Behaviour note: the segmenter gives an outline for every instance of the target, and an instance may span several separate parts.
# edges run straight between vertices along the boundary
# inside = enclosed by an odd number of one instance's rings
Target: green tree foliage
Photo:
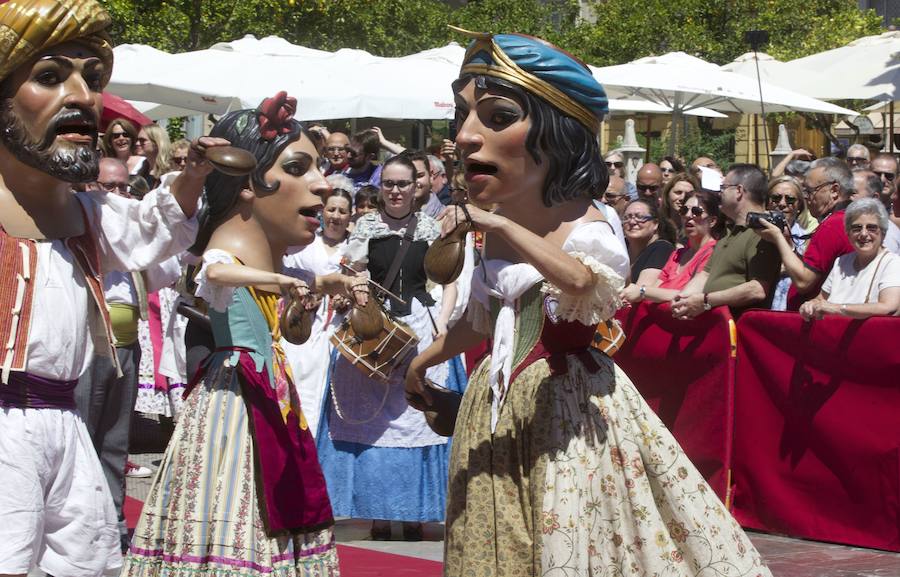
[[[840,46],[856,38],[881,32],[881,19],[873,10],[859,11],[857,0],[743,0],[739,2],[699,0],[596,0],[590,3],[597,19],[595,23],[582,23],[570,30],[563,40],[564,45],[590,63],[599,66],[624,63],[645,56],[680,50],[718,64],[725,64],[751,49],[744,40],[745,31],[753,29],[768,30],[771,42],[762,49],[777,59],[789,60]]]

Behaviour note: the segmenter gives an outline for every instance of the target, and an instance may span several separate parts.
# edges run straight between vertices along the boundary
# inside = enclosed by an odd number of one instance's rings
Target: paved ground
[[[751,539],[769,565],[774,577],[900,577],[900,554],[814,542],[758,533],[751,533]],[[369,522],[347,519],[339,519],[336,528],[336,536],[339,543],[388,553],[438,561],[442,560],[443,528],[439,523],[426,526],[425,541],[418,543],[409,543],[397,540],[385,542],[369,540]],[[144,501],[152,479],[128,479],[128,496]],[[149,466],[155,470],[161,454],[144,454],[131,457],[134,462]],[[394,523],[394,534],[399,537],[401,530],[399,523]],[[351,574],[342,577],[356,577]]]

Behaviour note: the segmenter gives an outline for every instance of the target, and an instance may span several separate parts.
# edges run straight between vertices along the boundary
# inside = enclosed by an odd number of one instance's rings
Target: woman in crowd
[[[695,177],[686,173],[678,173],[668,179],[661,192],[661,203],[660,212],[661,218],[668,220],[676,234],[676,240],[679,245],[684,245],[685,237],[684,223],[682,217],[682,210],[687,199],[700,192],[700,183]]]
[[[386,383],[368,377],[341,355],[335,362],[331,382],[331,402],[326,402],[324,421],[318,439],[319,454],[336,516],[373,519],[372,538],[382,540],[391,538],[390,520],[403,521],[403,537],[408,540],[420,540],[423,534],[422,522],[443,520],[445,511],[448,451],[447,439],[436,434],[429,428],[422,413],[408,406],[404,395],[403,380],[409,358],[394,370]],[[432,343],[432,334],[444,334],[456,300],[454,284],[444,287],[442,303],[437,304],[425,288],[424,256],[429,244],[439,235],[439,224],[422,212],[413,212],[415,185],[415,165],[401,154],[386,161],[382,170],[380,209],[359,219],[345,249],[346,259],[355,270],[367,271],[373,280],[383,286],[405,235],[410,239],[398,273],[386,288],[403,301],[389,296],[384,303],[393,315],[409,325],[419,339],[419,351]],[[447,362],[429,370],[429,378],[439,385],[460,391],[464,377]]]
[[[800,181],[793,177],[784,175],[773,178],[768,184],[767,210],[778,210],[784,214],[788,229],[784,232],[794,246],[794,250],[800,257],[804,254],[810,238],[818,223],[811,216],[808,220],[814,223],[811,231],[801,225],[799,215],[808,214],[806,209]],[[772,310],[786,310],[788,292],[792,282],[790,277],[782,266],[782,271],[774,292]]]
[[[629,199],[637,197],[637,190],[635,184],[626,178],[626,172],[625,159],[621,152],[615,150],[607,152],[604,158],[605,164],[609,173],[617,176],[621,178],[625,181],[625,191]]]
[[[187,152],[190,143],[185,139],[180,139],[173,143],[172,142],[168,171],[179,171],[183,170],[187,159]]]
[[[799,312],[806,320],[821,319],[827,314],[842,315],[857,319],[862,319],[878,315],[897,315],[900,310],[900,256],[886,250],[883,246],[884,235],[889,225],[889,217],[883,204],[875,198],[864,198],[853,202],[847,207],[844,217],[845,229],[855,251],[839,257],[823,284],[818,297],[801,305]]]
[[[127,165],[130,174],[136,174],[144,159],[135,152],[138,130],[131,122],[123,118],[117,118],[109,123],[101,141],[101,148],[104,156],[118,159]]]
[[[682,161],[673,156],[664,156],[658,163],[663,176],[663,183],[667,184],[676,174],[685,172],[684,165]],[[699,191],[699,186],[697,188]]]
[[[629,284],[621,294],[622,299],[633,304],[646,300],[653,302],[670,302],[706,264],[714,249],[717,239],[721,237],[724,229],[724,219],[720,216],[718,196],[705,194],[699,194],[690,197],[682,207],[681,211],[686,237],[685,246],[677,249],[672,253],[653,285],[645,285]]]
[[[146,173],[141,173],[148,181],[151,189],[158,186],[162,175],[170,171],[171,144],[167,132],[161,127],[155,124],[142,127],[135,141],[135,153],[146,157]]]
[[[630,202],[626,207],[622,220],[631,266],[629,279],[631,283],[638,285],[651,286],[655,283],[663,267],[674,250],[674,236],[671,231],[671,224],[666,221],[661,221],[656,205],[643,199],[639,199]]]
[[[311,292],[345,295],[364,305],[368,289],[358,278],[336,274],[316,277],[312,285],[278,272],[287,247],[312,243],[319,224],[317,214],[327,185],[318,169],[318,153],[301,124],[291,118],[297,102],[283,92],[263,102],[259,109],[230,112],[215,125],[212,134],[252,153],[258,163],[249,176],[230,176],[215,171],[206,178],[207,208],[194,250],[203,253],[202,266],[197,278],[197,294],[209,303],[209,315],[216,348],[203,365],[200,382],[193,382],[174,433],[143,509],[122,575],[328,576],[337,574],[338,566],[332,530],[333,519],[313,440],[300,408],[279,342],[280,333],[277,306],[279,292],[292,294],[308,311],[314,298]]]
[[[327,387],[328,374],[333,348],[329,340],[335,329],[339,326],[350,303],[341,294],[333,297],[325,296],[319,304],[309,339],[301,345],[294,345],[284,340],[283,345],[289,361],[303,411],[313,436],[317,436]],[[346,246],[352,208],[352,181],[340,174],[332,174],[325,178],[332,187],[332,192],[326,196],[322,213],[322,226],[311,244],[301,247],[293,247],[284,258],[284,273],[310,282],[314,276],[341,272],[342,252]]]
[[[473,276],[473,297],[466,317],[412,362],[406,378],[410,401],[425,409],[431,399],[422,381],[427,368],[492,335],[494,351],[475,371],[460,408],[454,437],[446,531],[445,575],[540,577],[546,575],[769,575],[748,539],[625,375],[605,355],[589,347],[597,323],[613,317],[627,270],[627,255],[591,201],[591,192],[603,189],[607,176],[599,155],[596,135],[606,108],[606,97],[587,67],[545,42],[527,36],[482,34],[469,46],[455,91],[459,144],[472,200],[500,205],[494,213],[468,207],[474,225],[485,233],[485,259]],[[448,207],[443,218],[445,232],[466,215],[457,207]]]

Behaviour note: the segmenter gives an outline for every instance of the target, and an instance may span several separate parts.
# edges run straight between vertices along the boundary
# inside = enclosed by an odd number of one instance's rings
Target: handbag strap
[[[412,217],[408,223],[404,234],[401,239],[397,252],[389,270],[385,278],[383,286],[388,290],[393,290],[393,284],[400,271],[400,268],[407,252],[413,240],[417,224],[417,214],[413,213]]]
[[[869,303],[871,291],[874,285],[875,280],[876,280],[879,268],[882,261],[887,252],[884,248],[878,261],[868,288],[866,294],[866,299],[865,304]]]

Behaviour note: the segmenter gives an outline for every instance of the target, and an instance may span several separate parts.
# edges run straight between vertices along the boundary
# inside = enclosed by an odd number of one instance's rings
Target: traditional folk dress
[[[488,334],[493,323],[493,351],[473,374],[463,400],[455,430],[449,484],[445,570],[447,577],[553,577],[646,575],[663,576],[770,576],[749,540],[624,373],[608,357],[588,346],[598,323],[613,316],[627,270],[627,256],[606,223],[587,223],[575,228],[562,249],[591,268],[597,280],[593,290],[585,296],[569,296],[544,280],[533,266],[495,260],[485,261],[473,275],[473,297],[468,314],[476,329]]]
[[[78,238],[36,241],[11,237],[0,229],[0,340],[5,348],[0,351],[0,486],[17,490],[0,493],[0,574],[28,573],[34,565],[49,574],[71,577],[117,575],[122,562],[115,506],[85,423],[75,410],[74,389],[78,379],[89,367],[96,353],[116,358],[101,275],[104,271],[141,270],[192,245],[197,230],[196,219],[188,220],[166,186],[151,192],[140,202],[98,192],[76,192],[86,218],[86,233]]]
[[[302,408],[313,436],[317,436],[325,402],[330,364],[334,347],[329,340],[345,316],[334,310],[332,297],[324,295],[318,308],[309,339],[301,345],[294,345],[282,339],[282,344],[288,359]],[[289,251],[283,260],[283,273],[302,279],[311,285],[314,281],[315,276],[341,272],[342,249],[346,246],[346,242],[342,242],[335,246],[335,251],[329,254],[322,239],[322,234],[318,233],[312,243],[297,250]]]
[[[325,413],[317,441],[320,459],[336,515],[356,518],[407,521],[439,521],[444,519],[449,450],[447,438],[435,434],[428,426],[421,412],[409,407],[405,397],[404,378],[411,355],[397,368],[387,383],[369,378],[340,355],[334,361]],[[441,307],[426,290],[424,255],[429,245],[439,234],[439,226],[435,220],[420,212],[410,245],[393,286],[387,288],[404,299],[406,306],[390,298],[387,305],[399,319],[405,322],[419,338],[418,351],[422,351],[432,343],[432,318],[437,318]],[[406,229],[390,230],[378,213],[369,213],[359,220],[349,240],[346,253],[350,262],[365,263],[373,280],[383,285]],[[465,373],[459,358],[428,369],[428,377],[438,385],[460,392],[465,388]]]
[[[285,576],[324,577],[338,574],[332,514],[313,439],[302,414],[279,339],[275,295],[249,289],[218,286],[206,280],[206,268],[213,263],[235,263],[234,257],[220,250],[208,250],[197,278],[197,296],[207,300],[216,349],[204,364],[201,380],[189,388],[179,420],[143,509],[122,574],[126,576]]]

